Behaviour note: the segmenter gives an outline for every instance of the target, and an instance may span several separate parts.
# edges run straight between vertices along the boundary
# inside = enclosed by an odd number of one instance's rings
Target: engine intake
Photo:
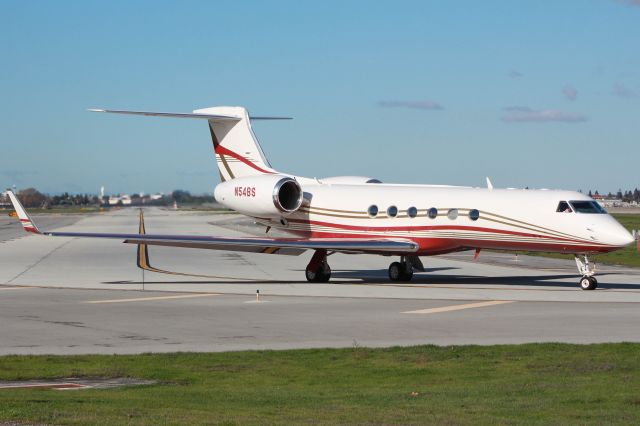
[[[284,213],[291,213],[297,210],[301,205],[303,197],[303,192],[298,182],[291,178],[285,177],[278,181],[275,186],[273,192],[273,201],[276,208]]]

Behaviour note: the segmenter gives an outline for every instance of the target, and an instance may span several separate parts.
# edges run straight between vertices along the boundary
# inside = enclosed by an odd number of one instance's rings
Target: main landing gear
[[[307,281],[317,283],[327,283],[330,279],[331,273],[331,269],[327,261],[327,251],[323,249],[319,250],[316,250],[305,270],[305,274]]]
[[[389,267],[388,272],[389,278],[393,281],[411,281],[413,275],[414,269],[421,271],[424,271],[424,267],[418,256],[401,256],[400,262],[393,262]]]
[[[579,282],[580,287],[584,290],[593,290],[597,288],[598,283],[595,277],[595,266],[589,263],[587,255],[584,255],[584,261],[582,261],[578,255],[575,255],[575,259],[578,270],[582,277]]]

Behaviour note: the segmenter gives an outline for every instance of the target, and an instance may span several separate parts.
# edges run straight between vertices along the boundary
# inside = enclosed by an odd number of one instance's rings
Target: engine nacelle
[[[217,185],[214,192],[216,201],[229,208],[248,215],[262,217],[279,217],[295,212],[301,206],[303,198],[303,192],[298,182],[291,177],[275,174],[267,174],[242,177],[223,182]]]
[[[372,178],[361,176],[337,176],[333,177],[329,177],[320,179],[322,183],[336,184],[350,184],[348,185],[361,184],[382,183],[379,179]]]

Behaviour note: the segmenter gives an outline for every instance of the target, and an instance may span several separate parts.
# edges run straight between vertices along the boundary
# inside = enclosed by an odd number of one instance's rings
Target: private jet
[[[191,113],[177,113],[92,109],[93,112],[207,120],[221,182],[214,189],[215,198],[221,204],[265,226],[266,231],[278,229],[292,235],[286,238],[255,237],[233,238],[206,236],[106,233],[52,232],[40,231],[14,193],[9,190],[8,195],[26,231],[50,237],[75,237],[119,239],[131,244],[249,252],[273,255],[299,255],[307,251],[314,252],[305,270],[306,280],[316,283],[328,282],[332,272],[327,258],[333,253],[372,254],[397,257],[387,270],[390,281],[410,281],[415,271],[425,271],[420,257],[475,250],[475,259],[483,249],[493,250],[554,252],[574,255],[580,276],[579,285],[584,291],[597,288],[594,265],[589,262],[588,255],[615,251],[634,242],[632,235],[590,197],[575,191],[494,188],[489,179],[485,188],[435,185],[388,184],[367,176],[340,176],[317,179],[298,176],[276,170],[270,165],[252,129],[251,121],[287,118],[251,116],[244,107],[212,107],[195,110]]]

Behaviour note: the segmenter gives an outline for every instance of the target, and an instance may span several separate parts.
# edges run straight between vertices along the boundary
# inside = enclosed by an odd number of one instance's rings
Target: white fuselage
[[[293,213],[266,217],[253,214],[249,211],[240,211],[266,224],[301,236],[313,238],[362,237],[409,239],[420,245],[419,255],[430,255],[475,248],[583,253],[607,252],[627,245],[633,241],[631,235],[613,218],[605,213],[557,212],[559,202],[585,201],[592,202],[591,198],[579,192],[551,190],[494,189],[424,185],[366,184],[337,184],[302,178],[297,178],[304,192],[304,200],[301,207]],[[378,213],[374,216],[369,213],[370,206],[377,206]],[[431,208],[437,209],[437,215],[427,215]],[[396,217],[391,217],[388,212],[393,213],[393,206],[397,209]],[[417,213],[411,218],[409,213]]]

